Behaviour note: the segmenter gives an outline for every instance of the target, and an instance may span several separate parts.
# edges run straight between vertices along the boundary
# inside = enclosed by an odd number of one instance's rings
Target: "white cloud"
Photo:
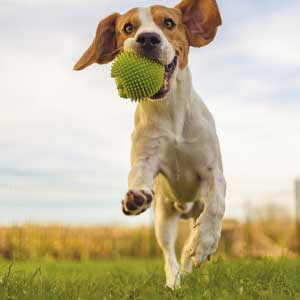
[[[285,67],[290,66],[295,68],[300,66],[300,55],[299,57],[300,39],[297,31],[300,26],[299,11],[300,11],[298,3],[295,2],[290,5],[278,10],[274,14],[250,20],[243,26],[237,30],[241,38],[238,42],[237,47],[238,51],[242,51],[250,57],[263,64],[268,63],[275,65],[279,64]]]

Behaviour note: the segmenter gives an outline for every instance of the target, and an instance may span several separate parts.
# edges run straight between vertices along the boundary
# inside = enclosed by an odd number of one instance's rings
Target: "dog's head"
[[[121,50],[136,52],[142,55],[150,57],[159,61],[165,66],[165,83],[161,90],[153,98],[160,99],[165,97],[170,90],[172,82],[176,76],[176,70],[185,68],[188,63],[189,46],[197,47],[201,47],[211,42],[214,38],[218,28],[221,24],[221,19],[216,0],[184,0],[174,8],[170,8],[162,6],[152,6],[148,8],[135,8],[122,15],[115,13],[106,18],[99,23],[93,42],[74,67],[75,70],[81,70],[94,63],[103,64],[112,61]]]

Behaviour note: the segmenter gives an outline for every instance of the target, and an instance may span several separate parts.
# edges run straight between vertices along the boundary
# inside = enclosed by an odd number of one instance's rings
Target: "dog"
[[[166,286],[173,289],[180,286],[180,277],[192,271],[193,264],[198,267],[215,253],[221,234],[222,221],[225,209],[226,182],[224,176],[219,142],[213,117],[202,100],[194,90],[188,65],[190,47],[202,47],[212,42],[222,21],[216,0],[183,0],[174,8],[157,5],[146,8],[134,8],[124,14],[114,13],[100,22],[93,42],[75,65],[74,70],[81,70],[94,63],[103,64],[109,63],[122,51],[129,51],[152,58],[162,63],[165,69],[165,81],[160,91],[151,98],[138,103],[135,115],[135,127],[132,135],[131,168],[128,179],[128,192],[122,202],[123,212],[127,215],[139,215],[149,208],[154,199],[155,223],[155,232],[158,243],[163,253],[165,262]],[[182,251],[180,266],[176,261],[175,246],[178,221],[182,218],[189,219],[191,224],[191,232]]]

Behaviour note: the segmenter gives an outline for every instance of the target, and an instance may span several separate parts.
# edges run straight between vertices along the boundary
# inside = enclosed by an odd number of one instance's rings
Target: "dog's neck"
[[[183,129],[184,124],[186,115],[190,112],[191,103],[193,100],[193,92],[192,81],[190,71],[188,67],[181,70],[179,68],[177,71],[176,77],[171,83],[171,90],[165,99],[161,100],[148,100],[141,102],[138,106],[139,121],[149,124],[149,123],[153,123],[157,125],[161,124],[167,126],[171,124],[172,128],[176,133],[176,135],[181,133]]]

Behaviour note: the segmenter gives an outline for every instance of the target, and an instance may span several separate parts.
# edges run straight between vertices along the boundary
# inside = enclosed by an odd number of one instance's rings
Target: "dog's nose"
[[[141,33],[137,38],[137,43],[141,44],[141,47],[144,49],[153,49],[153,48],[161,43],[161,39],[159,35],[160,34],[148,32],[146,33]]]

